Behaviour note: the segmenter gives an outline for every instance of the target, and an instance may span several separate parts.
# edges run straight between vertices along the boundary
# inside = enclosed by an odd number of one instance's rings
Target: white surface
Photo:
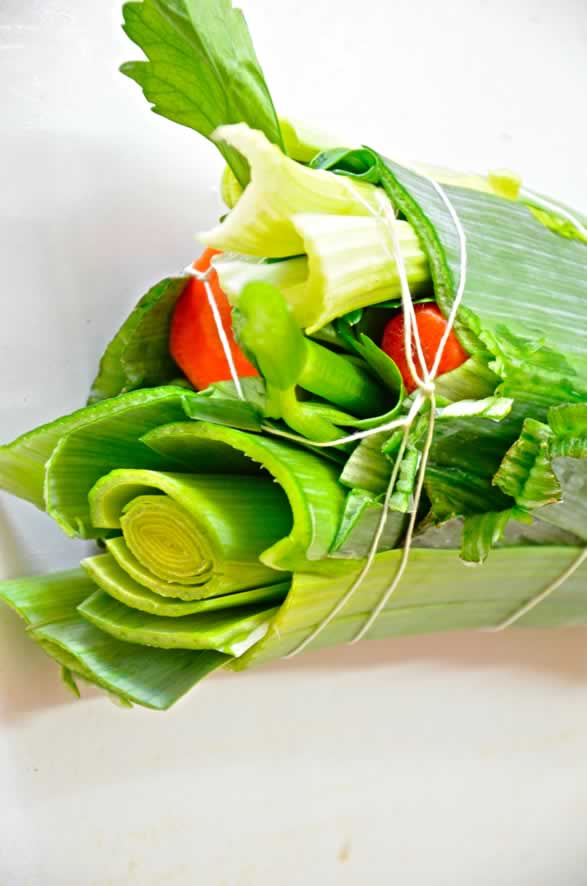
[[[0,882],[4,886],[185,886],[325,886],[329,885],[581,886],[587,881],[585,831],[587,804],[587,634],[584,630],[403,640],[309,655],[302,660],[239,676],[214,676],[169,714],[120,710],[93,695],[76,704],[60,686],[57,671],[26,637],[18,619],[0,610]],[[154,281],[183,267],[195,253],[192,234],[216,217],[218,160],[212,148],[194,134],[151,115],[136,86],[115,72],[120,61],[138,56],[120,31],[118,3],[107,0],[3,0],[0,11],[0,155],[1,230],[0,421],[2,440],[82,403],[102,348],[132,303]],[[463,1],[375,0],[369,4],[324,0],[243,1],[266,74],[279,108],[399,155],[470,168],[509,166],[523,171],[526,183],[587,209],[585,105],[587,14],[583,0]],[[76,563],[81,551],[29,507],[3,497],[0,502],[0,574],[7,577]]]

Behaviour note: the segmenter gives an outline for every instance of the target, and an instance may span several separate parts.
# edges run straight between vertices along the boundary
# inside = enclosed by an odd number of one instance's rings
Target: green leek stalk
[[[484,567],[470,568],[460,562],[453,551],[417,549],[412,552],[407,570],[398,588],[367,635],[371,639],[393,636],[448,631],[487,629],[495,627],[559,577],[576,561],[581,552],[580,548],[543,546],[494,550]],[[341,564],[341,573],[336,577],[296,575],[290,592],[264,639],[234,664],[236,668],[243,668],[290,654],[330,612],[350,585],[358,570],[358,565]],[[379,554],[366,582],[337,617],[315,638],[310,647],[315,649],[351,641],[368,617],[395,574],[402,552],[397,550]],[[587,559],[555,592],[516,622],[521,627],[555,627],[587,624]]]
[[[100,529],[121,530],[122,536],[110,542],[109,552],[124,572],[141,585],[158,595],[189,601],[260,587],[279,581],[279,574],[259,561],[260,554],[285,535],[291,527],[291,514],[285,495],[268,478],[256,477],[175,474],[142,470],[114,470],[100,479],[89,493],[90,511],[93,525]]]
[[[294,652],[332,609],[351,583],[360,564],[338,562],[336,571],[328,576],[298,572],[283,606],[236,607],[215,613],[163,619],[137,612],[96,591],[80,570],[2,583],[2,597],[26,620],[31,636],[74,678],[79,677],[104,688],[126,702],[166,710],[212,670],[226,665],[239,670],[271,661]],[[533,547],[497,550],[483,568],[471,570],[458,561],[453,551],[415,550],[403,580],[368,634],[371,639],[421,633],[492,628],[498,625],[572,565],[580,551],[572,547]],[[314,649],[352,641],[390,582],[401,556],[401,550],[379,554],[364,587],[310,645]],[[553,594],[515,623],[520,627],[548,627],[587,624],[587,560]]]

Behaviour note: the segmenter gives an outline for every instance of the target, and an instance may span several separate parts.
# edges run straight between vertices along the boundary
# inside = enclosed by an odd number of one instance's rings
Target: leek
[[[9,581],[2,584],[2,597],[27,623],[32,637],[60,664],[67,666],[76,675],[130,702],[157,709],[167,709],[211,671],[226,664],[230,657],[214,651],[197,651],[150,649],[139,645],[121,642],[94,627],[77,612],[77,608],[95,589],[80,569],[47,576]]]
[[[260,555],[288,532],[291,524],[290,510],[284,494],[268,479],[257,477],[173,474],[153,471],[120,470],[111,472],[100,479],[89,494],[92,523],[99,528],[121,529],[123,541],[119,540],[109,548],[119,565],[141,584],[163,596],[191,600],[259,587],[279,581],[279,575],[259,561]]]
[[[404,579],[368,635],[371,639],[404,634],[487,628],[497,624],[557,577],[576,560],[579,550],[574,547],[545,547],[503,549],[496,551],[481,569],[469,569],[459,562],[452,551],[414,549]],[[296,575],[288,598],[273,621],[267,636],[233,664],[240,669],[287,655],[315,628],[347,589],[357,571],[356,565],[348,564],[338,576]],[[401,555],[401,550],[378,554],[368,580],[343,611],[311,644],[314,649],[350,641],[369,614],[393,575]],[[587,562],[584,562],[559,590],[519,621],[522,626],[543,627],[583,624],[587,622]]]

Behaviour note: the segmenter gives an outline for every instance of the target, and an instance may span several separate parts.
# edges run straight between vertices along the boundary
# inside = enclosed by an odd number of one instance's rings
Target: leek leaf
[[[37,637],[68,653],[76,661],[76,669],[86,680],[86,674],[94,682],[126,700],[157,710],[166,710],[212,671],[230,662],[230,657],[219,652],[208,650],[158,649],[120,641],[98,629],[77,613],[66,620],[44,625],[34,632]]]
[[[468,261],[463,306],[456,329],[471,354],[479,349],[478,332],[492,334],[504,321],[513,336],[540,338],[547,331],[550,347],[567,358],[569,364],[585,379],[587,368],[585,280],[587,273],[587,253],[583,243],[559,237],[543,226],[523,204],[478,190],[444,184],[444,189],[456,212],[466,236]],[[460,251],[457,231],[449,210],[430,180],[367,149],[363,149],[327,158],[317,165],[382,185],[396,208],[400,210],[415,230],[427,255],[437,301],[446,314],[449,310],[460,274]],[[506,389],[505,396],[514,396]]]
[[[459,367],[449,372],[437,376],[435,383],[437,402],[453,402],[465,399],[481,400],[492,395],[501,379],[489,367],[491,355],[480,352],[476,352]]]
[[[178,387],[163,387],[157,389],[135,392],[105,402],[97,403],[24,434],[11,443],[0,447],[0,488],[31,502],[41,509],[45,507],[47,495],[52,499],[54,492],[52,483],[45,489],[47,463],[58,448],[67,451],[66,464],[61,472],[59,459],[54,459],[53,468],[57,476],[57,482],[61,479],[70,487],[69,493],[81,513],[87,514],[87,493],[101,473],[120,463],[132,466],[163,467],[170,462],[154,456],[138,440],[139,435],[163,422],[185,418],[181,402],[191,394]],[[88,528],[86,523],[83,527],[73,526],[66,517],[62,522],[68,533]],[[77,508],[71,519],[76,520]]]
[[[454,551],[414,549],[401,583],[366,636],[372,639],[396,635],[475,629],[496,625],[557,578],[577,559],[580,549],[571,547],[522,547],[497,549],[480,569],[470,569],[457,558]],[[361,564],[349,564],[344,572],[329,577],[299,573],[294,576],[292,589],[265,637],[233,665],[239,669],[281,657],[294,650],[329,613],[357,575]],[[309,648],[313,649],[345,643],[355,636],[393,578],[402,555],[401,549],[378,554],[367,580],[338,616],[318,635]],[[521,626],[548,627],[586,623],[587,619],[587,561],[554,593],[517,622]]]
[[[457,516],[468,516],[489,511],[503,511],[514,505],[513,500],[492,484],[490,476],[479,474],[461,467],[430,464],[426,472],[425,489],[431,504],[432,514],[435,520],[443,522]]]
[[[587,373],[587,331],[585,299],[585,279],[587,275],[587,251],[582,243],[557,236],[538,222],[523,204],[478,191],[446,185],[445,190],[463,227],[467,241],[468,265],[463,305],[477,316],[480,325],[476,331],[490,331],[505,323],[510,333],[522,336],[547,334],[550,347],[566,356],[570,364],[585,377]],[[449,310],[460,271],[460,254],[457,232],[449,210],[429,181],[389,161],[382,160],[382,182],[392,199],[427,243],[437,301],[446,314]]]
[[[86,598],[95,592],[95,586],[80,569],[45,576],[28,578],[5,582],[0,585],[0,596],[20,614],[30,627],[33,638],[60,664],[85,680],[111,692],[124,703],[132,702],[159,709],[167,708],[212,670],[226,663],[230,658],[217,652],[194,652],[154,650],[117,641],[95,628],[77,614],[76,609]]]
[[[245,430],[260,431],[262,426],[262,419],[266,405],[266,393],[264,380],[259,377],[247,377],[239,379],[245,399],[241,399],[232,381],[215,382],[195,395],[184,398],[183,405],[186,416],[192,419],[217,423]]]
[[[331,550],[331,556],[339,558],[358,559],[366,557],[372,546],[374,534],[381,516],[383,506],[376,496],[364,490],[354,489],[348,493],[340,526]],[[382,551],[392,549],[398,544],[406,525],[405,515],[396,510],[388,513],[383,534],[377,550]]]
[[[151,288],[147,294],[143,296],[107,347],[101,359],[99,372],[92,386],[88,402],[92,403],[136,389],[164,385],[174,380],[180,373],[169,352],[169,334],[173,309],[187,282],[187,277],[165,279]]]
[[[552,404],[584,401],[587,397],[587,387],[584,374],[582,380],[564,356],[546,345],[543,338],[515,335],[501,323],[492,332],[484,331],[479,334],[495,357],[489,366],[503,379],[497,391],[501,394],[532,405],[527,414],[539,419],[544,419],[547,410]]]
[[[185,418],[183,403],[185,398],[197,396],[180,388],[164,387],[137,391],[90,406],[68,419],[63,419],[63,431],[47,462],[44,493],[47,510],[67,534],[85,537],[99,537],[102,533],[93,526],[89,516],[88,493],[98,479],[113,468],[173,469],[177,464],[155,453],[141,442],[140,437],[151,429],[167,422]],[[43,429],[32,433],[42,435]]]
[[[493,481],[504,493],[513,497],[521,508],[532,509],[557,502],[561,500],[561,489],[557,478],[552,469],[549,447],[552,432],[549,427],[529,417],[524,422],[520,437],[506,453]]]
[[[268,566],[289,571],[298,568],[302,562],[305,569],[312,569],[312,562],[326,557],[337,532],[344,506],[344,490],[337,481],[337,466],[309,452],[278,440],[216,425],[201,423],[192,424],[178,423],[155,429],[144,438],[147,445],[166,456],[181,460],[189,466],[198,463],[200,452],[213,453],[215,473],[222,472],[225,461],[232,464],[235,457],[252,460],[263,467],[284,490],[292,510],[293,524],[291,532],[262,555],[263,562]]]
[[[160,616],[174,617],[265,602],[268,606],[282,602],[291,583],[286,582],[199,600],[186,600],[164,596],[148,589],[133,578],[117,561],[111,552],[83,559],[81,565],[97,587],[125,605],[138,610]],[[115,539],[111,541],[121,542]]]
[[[480,514],[475,514],[465,518],[463,527],[460,557],[464,562],[473,563],[483,563],[486,559],[493,546],[501,540],[510,521],[516,517],[517,508],[511,508],[501,511],[490,511]]]
[[[265,634],[271,620],[278,610],[260,606],[236,607],[215,612],[187,615],[174,618],[167,618],[138,611],[128,607],[101,591],[97,591],[77,608],[85,619],[105,633],[128,643],[167,649],[214,650],[229,655],[241,655]]]
[[[548,422],[554,434],[550,442],[550,451],[553,456],[564,456],[578,458],[587,458],[587,403],[571,404],[551,408],[548,413]]]
[[[361,440],[346,462],[340,477],[340,482],[346,486],[361,489],[376,495],[385,491],[392,469],[391,461],[382,453],[382,448],[389,436],[388,432],[380,432]]]
[[[578,459],[562,457],[555,457],[552,463],[553,470],[562,489],[562,499],[560,503],[549,504],[533,512],[536,517],[552,526],[574,534],[587,542],[587,459]]]
[[[260,555],[287,534],[291,527],[291,515],[286,496],[269,478],[254,476],[227,477],[219,475],[170,473],[127,469],[113,471],[103,476],[92,489],[89,496],[92,525],[109,529],[122,529],[125,545],[119,542],[109,548],[121,566],[140,583],[164,596],[190,600],[219,595],[275,583],[279,578],[273,570],[259,561]]]

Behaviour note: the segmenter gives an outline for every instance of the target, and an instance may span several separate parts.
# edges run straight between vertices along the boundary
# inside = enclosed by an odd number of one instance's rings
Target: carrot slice
[[[232,379],[229,366],[203,282],[191,277],[176,305],[172,319],[170,337],[170,351],[173,358],[196,389],[201,390],[216,382]],[[241,377],[258,375],[257,371],[247,359],[235,341],[232,329],[232,310],[226,296],[220,287],[216,272],[212,271],[208,281],[228,340],[237,375]],[[196,270],[207,271],[213,257],[218,254],[218,250],[206,249],[193,265]]]
[[[427,368],[431,370],[440,343],[447,326],[447,321],[436,304],[430,303],[423,303],[414,306],[418,331]],[[406,356],[404,337],[404,312],[399,312],[387,324],[384,331],[381,346],[382,350],[394,360],[403,378],[407,391],[411,392],[416,388],[410,372]],[[457,368],[465,362],[469,356],[460,343],[455,333],[451,331],[446,342],[439,365],[437,374],[441,375]],[[414,344],[412,344],[412,354],[416,370],[420,369]]]

